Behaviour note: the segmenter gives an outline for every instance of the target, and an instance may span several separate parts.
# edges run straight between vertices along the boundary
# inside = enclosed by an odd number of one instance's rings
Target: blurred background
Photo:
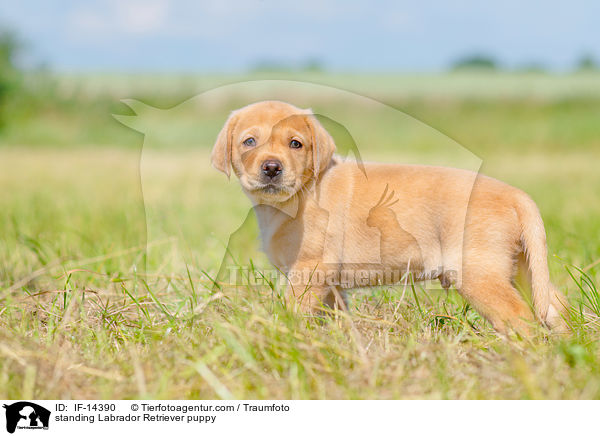
[[[401,2],[277,2],[264,0],[212,2],[152,0],[93,0],[85,2],[68,1],[53,4],[37,1],[4,3],[0,8],[0,202],[5,240],[2,279],[6,284],[51,262],[98,256],[157,241],[146,240],[147,211],[152,201],[159,214],[154,218],[168,229],[166,235],[184,235],[198,268],[213,271],[227,236],[245,215],[249,204],[234,187],[209,168],[207,154],[228,112],[242,104],[270,97],[268,86],[249,95],[231,94],[202,107],[182,102],[217,87],[241,82],[276,79],[324,85],[371,98],[406,115],[404,121],[318,92],[290,96],[288,100],[327,111],[353,113],[353,128],[366,134],[359,147],[364,158],[397,162],[432,161],[459,165],[454,150],[437,146],[451,140],[482,160],[482,171],[525,189],[538,201],[548,225],[552,254],[582,266],[598,259],[600,232],[599,177],[596,170],[600,147],[600,30],[596,21],[600,6],[591,0],[564,2]],[[147,153],[147,178],[139,165],[142,147]],[[128,269],[139,253],[133,253],[125,263]],[[227,229],[221,236],[210,238],[220,228]],[[154,268],[165,267],[159,259]]]
[[[362,2],[314,2],[290,3],[261,0],[212,2],[153,0],[93,0],[85,2],[63,1],[52,5],[42,1],[8,2],[0,6],[0,100],[3,143],[42,146],[134,145],[135,139],[113,122],[109,114],[126,110],[118,101],[123,98],[137,98],[160,107],[169,107],[199,93],[220,85],[259,78],[294,79],[335,86],[384,101],[471,145],[484,148],[508,124],[541,116],[567,102],[582,98],[587,104],[600,96],[597,71],[600,60],[600,30],[597,25],[600,6],[591,0],[567,2],[493,2],[485,5],[475,1],[437,2],[382,2],[375,6]],[[556,148],[569,131],[548,123],[545,131],[538,125],[534,136],[519,139],[519,125],[508,142],[524,141],[521,145]],[[492,98],[495,112],[489,133],[464,132],[451,117],[485,117]],[[572,115],[585,108],[571,105]],[[517,100],[531,103],[515,108]],[[483,120],[471,119],[471,127]],[[537,103],[540,113],[530,110]],[[586,137],[577,146],[585,146]]]

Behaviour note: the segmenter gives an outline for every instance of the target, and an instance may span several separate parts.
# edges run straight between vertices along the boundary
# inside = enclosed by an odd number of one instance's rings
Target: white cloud
[[[91,3],[75,9],[70,13],[67,21],[68,31],[74,38],[96,39],[119,35],[144,35],[156,33],[164,29],[167,24],[169,12],[169,4],[167,0],[132,0],[126,1],[109,0],[101,2]]]
[[[165,25],[168,14],[168,9],[169,3],[165,0],[131,0],[129,1],[118,1],[114,3],[115,7],[116,22],[119,28],[124,32],[142,34],[153,33],[160,30]]]

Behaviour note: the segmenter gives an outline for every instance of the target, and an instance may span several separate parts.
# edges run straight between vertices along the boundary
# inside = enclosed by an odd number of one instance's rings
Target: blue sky
[[[551,1],[512,1],[485,2],[472,0],[439,2],[425,0],[412,2],[396,1],[367,2],[310,0],[288,2],[267,0],[230,1],[154,0],[74,0],[40,1],[24,0],[3,3],[0,7],[0,23],[17,30],[29,44],[30,52],[27,62],[44,62],[56,70],[75,71],[244,71],[261,61],[300,66],[309,59],[318,59],[327,69],[369,71],[434,71],[444,69],[457,58],[476,53],[490,54],[509,68],[535,63],[556,70],[567,70],[585,53],[600,59],[600,2],[595,0]]]

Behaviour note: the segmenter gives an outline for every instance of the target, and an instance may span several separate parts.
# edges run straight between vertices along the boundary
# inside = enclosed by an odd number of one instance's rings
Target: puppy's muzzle
[[[266,160],[261,164],[262,176],[263,180],[267,182],[273,182],[277,181],[278,176],[280,176],[283,171],[283,167],[282,163],[278,160]]]

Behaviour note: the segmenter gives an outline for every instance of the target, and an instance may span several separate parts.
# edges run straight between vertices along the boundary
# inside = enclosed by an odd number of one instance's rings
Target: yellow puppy
[[[271,262],[289,278],[288,297],[306,311],[318,310],[321,305],[345,307],[342,297],[346,289],[399,282],[407,279],[408,272],[417,280],[439,279],[445,289],[451,285],[500,332],[505,333],[512,328],[526,334],[534,315],[512,284],[519,261],[527,262],[532,289],[534,311],[538,319],[553,328],[565,330],[566,301],[550,282],[547,261],[547,250],[542,219],[533,200],[521,191],[494,179],[471,172],[452,168],[369,163],[362,167],[334,156],[334,140],[310,112],[282,102],[266,101],[253,104],[233,112],[219,134],[212,153],[212,165],[229,176],[232,167],[256,211],[264,249]]]

